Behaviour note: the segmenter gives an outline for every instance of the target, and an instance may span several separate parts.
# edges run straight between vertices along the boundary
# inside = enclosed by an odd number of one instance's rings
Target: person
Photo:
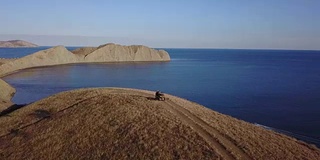
[[[161,96],[163,96],[163,92],[162,94],[161,91],[157,90],[155,94],[155,98],[156,100],[160,100]]]

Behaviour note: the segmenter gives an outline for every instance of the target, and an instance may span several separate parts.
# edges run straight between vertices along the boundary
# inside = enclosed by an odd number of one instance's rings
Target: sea
[[[12,101],[19,104],[27,104],[60,92],[79,88],[96,87],[120,87],[150,90],[160,90],[165,93],[175,95],[203,105],[211,109],[277,132],[286,134],[320,147],[320,51],[302,50],[275,50],[231,49],[176,49],[164,48],[171,56],[171,62],[147,62],[76,64],[26,69],[2,78],[18,90]],[[0,58],[18,58],[50,47],[40,47],[36,48],[0,48]],[[79,47],[67,47],[71,51]]]

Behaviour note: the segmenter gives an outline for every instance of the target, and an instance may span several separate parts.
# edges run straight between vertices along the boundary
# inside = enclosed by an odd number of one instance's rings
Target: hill
[[[157,50],[141,45],[136,45],[126,46],[110,43],[108,44],[102,45],[96,48],[89,47],[87,48],[82,48],[85,49],[81,52],[80,53],[78,50],[72,51],[78,55],[80,55],[85,58],[84,59],[85,62],[114,62],[135,61],[167,61],[171,60],[169,55],[166,51],[162,50]]]
[[[0,41],[0,47],[12,48],[19,47],[38,47],[38,45],[25,41],[21,40],[11,40],[9,41]]]
[[[320,157],[320,150],[314,146],[305,143],[292,138],[216,112],[195,103],[170,95],[166,95],[167,101],[157,101],[153,99],[153,92],[140,90],[112,88],[83,89],[65,92],[54,95],[31,104],[6,115],[0,116],[0,159],[316,159]]]
[[[4,76],[18,70],[35,67],[66,64],[77,63],[85,63],[108,62],[126,62],[149,61],[170,61],[170,56],[166,51],[162,50],[157,50],[143,46],[125,46],[114,44],[106,44],[98,47],[82,48],[76,50],[72,52],[68,51],[64,46],[58,46],[45,50],[40,51],[27,56],[6,62],[1,62],[3,63],[0,67],[0,77]]]

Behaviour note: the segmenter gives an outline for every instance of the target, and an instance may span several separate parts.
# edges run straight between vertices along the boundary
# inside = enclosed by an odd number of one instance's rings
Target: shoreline
[[[11,74],[12,74],[25,70],[35,68],[44,68],[58,66],[62,66],[66,65],[66,66],[70,65],[85,64],[112,64],[119,63],[123,64],[143,63],[153,63],[157,62],[162,63],[166,63],[170,61],[114,61],[112,62],[83,62],[67,63],[61,64],[45,65],[32,67],[20,69],[6,74],[4,75],[0,75],[0,78],[2,78],[7,76]],[[271,131],[275,133],[279,133],[279,132],[272,130]],[[286,135],[288,134],[284,134],[280,132],[281,135]],[[287,137],[295,137],[290,135]],[[32,103],[36,103],[39,101],[36,101]],[[49,97],[53,96],[54,95],[50,95]],[[135,91],[138,91],[134,89],[132,89]],[[120,89],[124,89],[122,88],[117,88]],[[70,90],[70,91],[74,91],[75,90]],[[69,91],[65,91],[68,92],[70,92]],[[39,100],[40,101],[43,99]],[[245,122],[248,123],[250,122]],[[111,88],[113,88],[112,86]],[[62,91],[61,93],[63,93]],[[45,97],[44,99],[46,99]],[[210,108],[209,110],[211,110]],[[213,109],[212,111],[214,111]],[[227,114],[226,116],[228,116]],[[232,118],[234,118],[233,116]],[[251,122],[250,124],[252,124]]]
[[[15,70],[15,71],[4,74],[1,74],[0,72],[0,78],[3,79],[3,78],[12,74],[14,74],[18,72],[30,69],[41,68],[48,68],[58,66],[64,66],[82,64],[114,64],[118,63],[125,64],[144,63],[144,64],[153,63],[151,64],[160,63],[167,63],[171,61],[169,60],[167,61],[121,61],[105,62],[83,62],[67,63],[61,64],[47,65],[37,66]]]

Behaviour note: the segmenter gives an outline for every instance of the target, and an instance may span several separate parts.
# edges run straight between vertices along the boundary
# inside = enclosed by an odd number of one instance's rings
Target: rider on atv
[[[155,99],[158,100],[164,100],[164,95],[165,94],[161,93],[161,91],[157,90],[155,94]]]

